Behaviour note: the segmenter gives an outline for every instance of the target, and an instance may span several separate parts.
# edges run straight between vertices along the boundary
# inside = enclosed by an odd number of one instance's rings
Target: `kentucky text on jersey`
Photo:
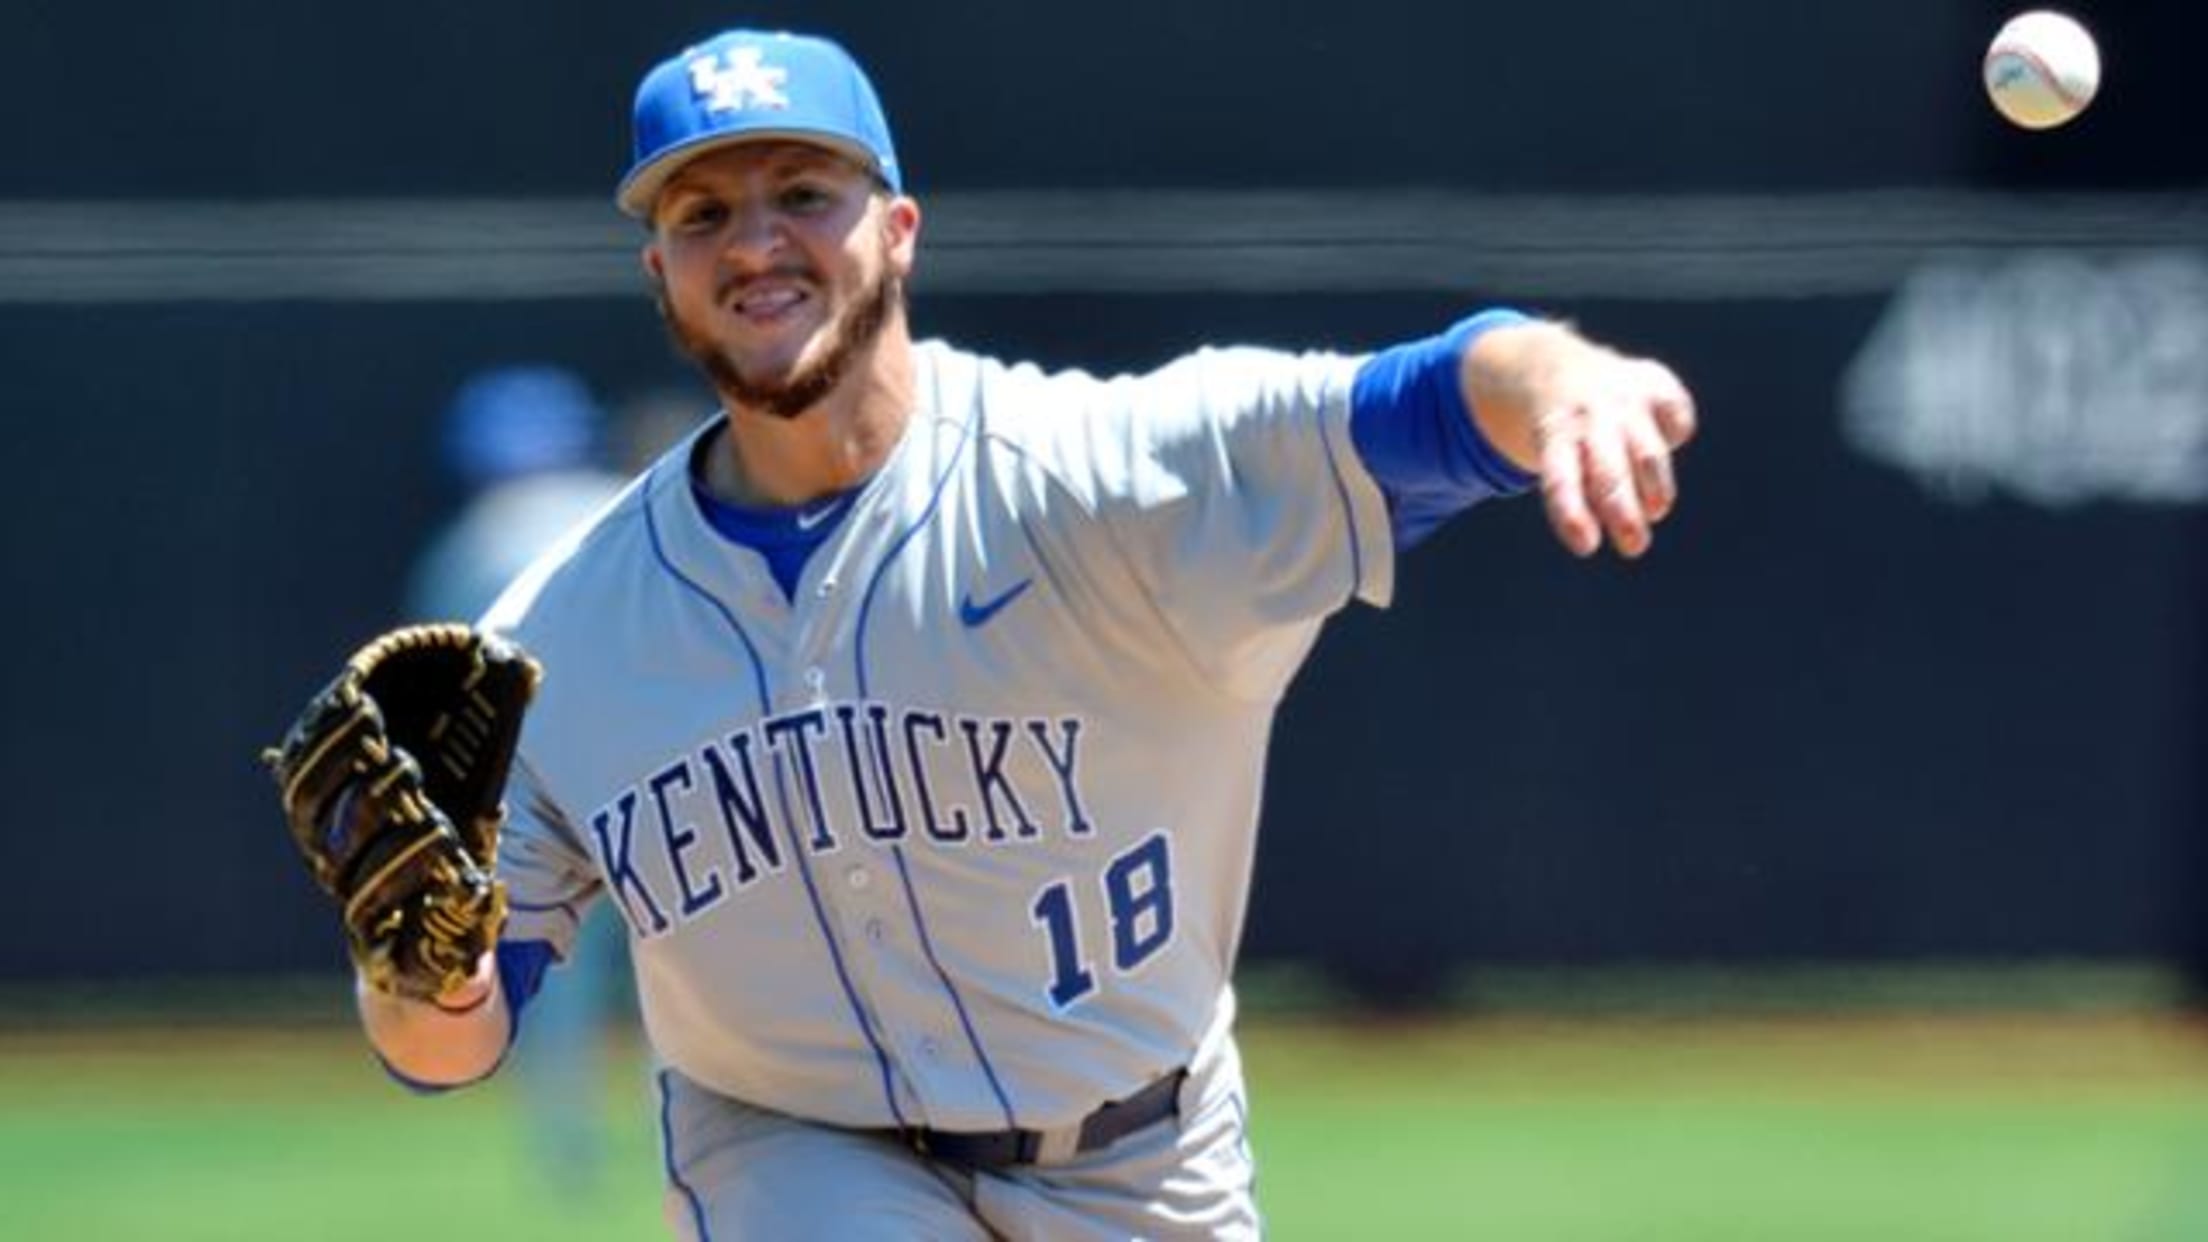
[[[1093,831],[1078,785],[1081,720],[982,717],[865,702],[840,702],[770,717],[676,755],[589,816],[590,835],[608,885],[638,937],[653,938],[711,909],[764,877],[784,871],[787,846],[826,856],[861,841],[885,845],[914,841],[955,848],[1004,846],[1055,837],[1086,837]]]

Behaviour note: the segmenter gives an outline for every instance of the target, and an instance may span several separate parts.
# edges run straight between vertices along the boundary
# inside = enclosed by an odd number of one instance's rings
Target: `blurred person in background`
[[[468,378],[455,393],[441,421],[440,462],[466,498],[457,514],[436,534],[415,562],[405,595],[409,620],[474,620],[537,554],[610,501],[627,481],[608,459],[643,454],[617,437],[585,381],[564,367],[534,363],[490,367]],[[563,986],[529,1011],[529,1038],[516,1043],[513,1054],[531,1157],[548,1180],[569,1193],[585,1194],[597,1183],[604,1159],[602,1121],[606,1103],[605,1042],[618,1010],[625,1009],[625,946],[613,917],[601,909],[586,921],[561,972]]]
[[[607,502],[625,482],[607,463],[609,421],[586,384],[569,370],[546,364],[517,364],[484,369],[464,381],[451,400],[440,425],[440,462],[466,498],[462,508],[417,558],[407,589],[408,611],[423,619],[473,620],[544,547]]]

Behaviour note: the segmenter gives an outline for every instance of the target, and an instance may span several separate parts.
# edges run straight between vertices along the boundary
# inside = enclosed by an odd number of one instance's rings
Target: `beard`
[[[703,371],[716,390],[736,405],[787,420],[800,416],[827,396],[848,374],[855,360],[875,344],[894,311],[905,307],[905,281],[886,270],[877,275],[827,327],[828,341],[817,358],[778,375],[747,375],[727,352],[673,308],[662,281],[657,290],[658,309],[676,347]]]

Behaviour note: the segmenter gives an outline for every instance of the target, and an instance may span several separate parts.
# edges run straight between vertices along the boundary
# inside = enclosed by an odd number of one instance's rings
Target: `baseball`
[[[2032,130],[2048,129],[2070,121],[2087,107],[2098,89],[2101,63],[2096,42],[2085,28],[2069,16],[2047,9],[2019,14],[2002,26],[1991,42],[1983,62],[1983,81],[1994,107],[2013,124]]]

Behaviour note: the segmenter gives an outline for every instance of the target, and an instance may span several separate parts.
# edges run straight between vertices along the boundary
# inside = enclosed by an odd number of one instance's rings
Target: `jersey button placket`
[[[845,878],[847,887],[854,896],[855,914],[863,913],[860,923],[866,943],[878,950],[888,941],[888,926],[884,918],[866,906],[866,895],[875,881],[871,870],[863,864],[853,864],[846,869]]]
[[[897,885],[871,862],[852,862],[843,867],[836,905],[856,947],[850,958],[870,994],[884,1000],[913,985],[915,963],[903,959],[915,947],[896,930],[903,925],[897,914]],[[928,1033],[943,1016],[928,1008],[944,999],[923,987],[923,994],[890,1005],[881,1015],[888,1040],[898,1049],[907,1077],[924,1101],[933,1102],[969,1095],[973,1088],[962,1079],[963,1060],[939,1033]]]
[[[852,896],[847,903],[868,945],[878,949],[886,945],[889,937],[888,923],[872,906],[868,894],[875,881],[872,871],[864,864],[852,864],[844,873],[846,886]]]
[[[892,924],[882,904],[891,895],[883,890],[876,868],[866,863],[853,862],[842,868],[842,891],[834,903],[842,915],[843,926],[857,933],[853,940],[865,950],[852,953],[852,964],[868,980],[867,991],[879,998],[893,995],[894,987],[884,988],[883,971],[893,977],[900,971],[895,959],[902,947],[893,941]],[[894,1011],[881,1014],[892,1041],[905,1047],[907,1070],[940,1069],[940,1048],[934,1053],[922,1052],[919,1044],[933,1042],[928,1040],[908,1043],[894,1032],[897,1017]],[[934,1094],[934,1084],[924,1081],[925,1075],[909,1079],[925,1100]]]

